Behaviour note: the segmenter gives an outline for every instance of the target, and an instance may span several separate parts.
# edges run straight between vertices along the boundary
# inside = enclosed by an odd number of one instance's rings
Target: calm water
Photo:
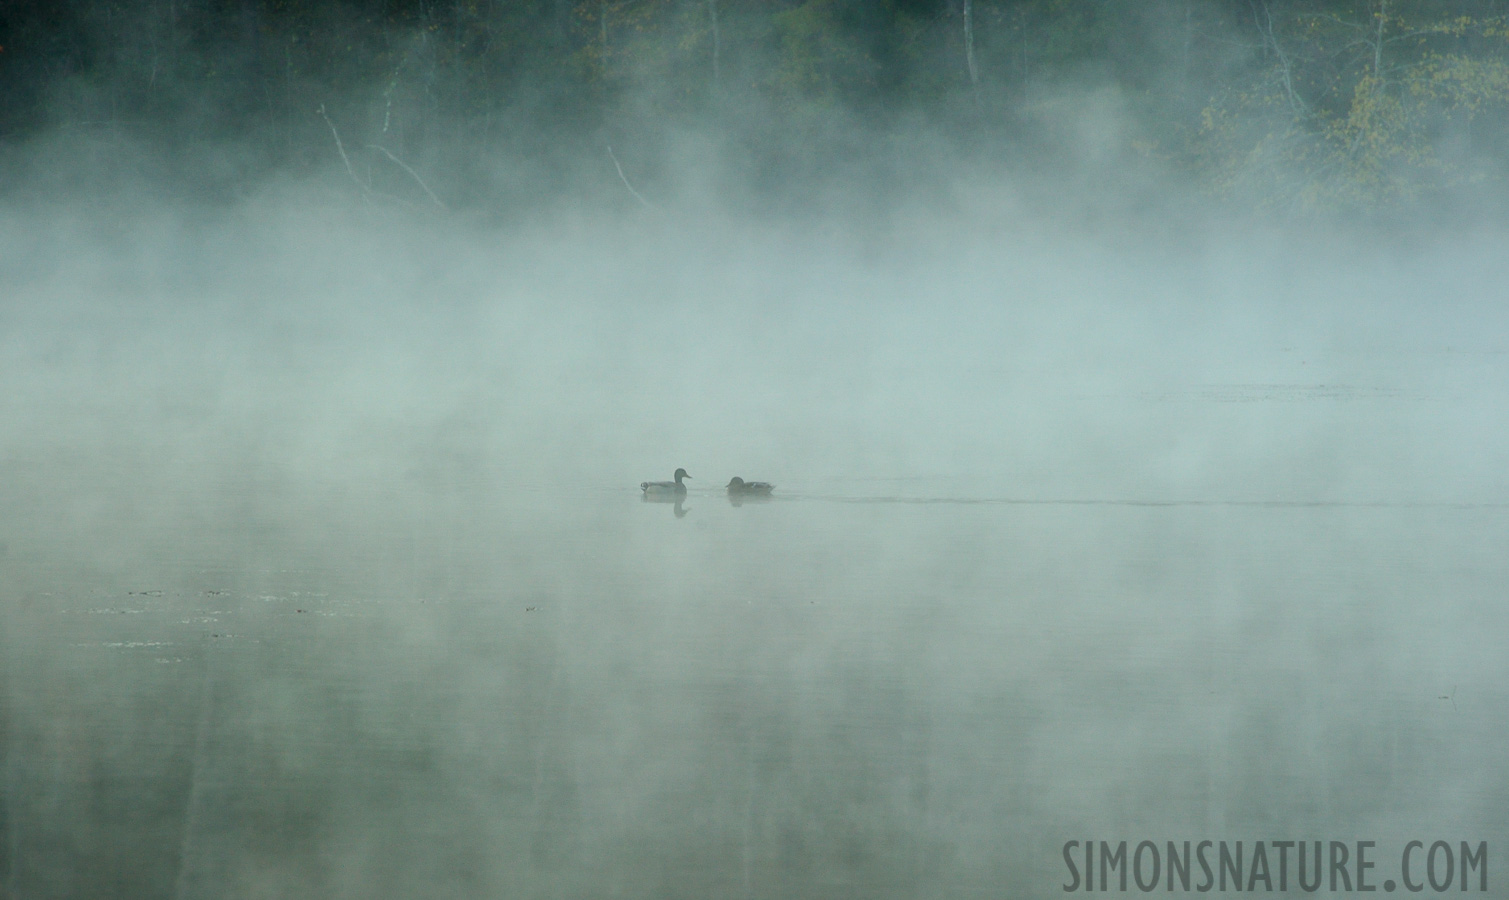
[[[1488,843],[1492,895],[1509,845],[1509,482],[1502,241],[1493,235],[1410,261],[1388,249],[1280,254],[1242,241],[1219,253],[1138,257],[985,234],[951,256],[909,243],[880,252],[797,250],[798,238],[588,232],[576,243],[365,231],[290,214],[242,232],[78,255],[60,240],[46,274],[11,273],[0,326],[0,896],[35,898],[513,898],[661,900],[1064,896],[1066,842],[1215,841],[1374,841],[1372,885],[1394,878],[1408,840]],[[684,504],[643,503],[636,486],[683,466],[695,476]],[[718,488],[733,475],[776,482],[775,499],[732,506]]]
[[[1488,841],[1496,875],[1509,828],[1506,560],[1509,508],[1460,502],[1222,502],[1221,498],[1059,496],[966,478],[818,479],[779,485],[776,500],[737,505],[704,486],[680,506],[642,502],[634,485],[552,490],[478,474],[439,485],[257,478],[200,489],[146,490],[123,472],[64,488],[42,475],[69,462],[35,460],[8,489],[3,571],[4,747],[3,886],[7,897],[1043,897],[1063,895],[1066,840],[1377,840],[1375,884],[1391,876],[1406,840]]]

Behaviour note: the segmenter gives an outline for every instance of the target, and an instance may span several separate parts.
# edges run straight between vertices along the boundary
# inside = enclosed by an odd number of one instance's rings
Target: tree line
[[[772,178],[895,134],[926,130],[975,147],[1031,147],[1035,107],[1074,86],[1112,86],[1134,128],[1137,152],[1192,174],[1211,192],[1289,209],[1376,208],[1502,178],[1509,102],[1509,0],[555,0],[10,0],[0,8],[0,143],[15,147],[43,134],[125,135],[191,158],[209,148],[236,147],[234,168],[244,175],[342,165],[363,189],[422,203],[453,204],[557,189],[593,153],[631,184],[621,159],[644,180],[671,178],[664,149],[690,134],[738,150],[751,172]],[[528,161],[503,173],[489,160]]]

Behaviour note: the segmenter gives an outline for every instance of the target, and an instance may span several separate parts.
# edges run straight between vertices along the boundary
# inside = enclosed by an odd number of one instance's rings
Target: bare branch
[[[1262,8],[1263,19],[1257,18],[1258,10],[1254,7],[1254,15],[1266,47],[1270,47],[1278,60],[1286,97],[1292,111],[1297,114],[1304,114],[1308,112],[1308,106],[1294,88],[1291,61],[1275,34],[1273,13],[1268,3],[1264,2]]]
[[[345,150],[337,129],[326,112],[324,104],[321,104],[317,112],[323,118],[332,132],[339,154],[350,177],[357,183],[365,198],[371,191],[370,187],[358,177]]]
[[[651,203],[638,193],[628,180],[609,143],[606,145],[607,151],[614,164],[622,182],[631,194],[642,204],[647,208],[652,209],[658,209],[655,205]]]
[[[427,185],[413,169],[384,147],[370,143],[367,148],[376,150],[382,153],[411,176],[419,185],[436,205],[443,209],[449,209]]]

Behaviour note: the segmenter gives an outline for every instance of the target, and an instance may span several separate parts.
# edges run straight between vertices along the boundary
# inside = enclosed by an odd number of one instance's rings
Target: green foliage
[[[780,42],[779,62],[768,82],[784,99],[812,101],[825,106],[833,104],[841,95],[874,78],[875,62],[849,38],[837,17],[842,0],[808,0],[804,3],[774,14],[772,21]]]
[[[1370,18],[1347,20],[1330,13],[1311,12],[1265,28],[1261,35],[1266,63],[1251,69],[1243,80],[1216,95],[1202,111],[1194,151],[1216,193],[1257,197],[1262,204],[1301,210],[1367,209],[1406,204],[1445,189],[1498,176],[1493,167],[1474,160],[1472,126],[1483,117],[1509,115],[1509,48],[1502,18],[1461,16],[1428,18],[1400,15],[1386,1],[1370,4]]]

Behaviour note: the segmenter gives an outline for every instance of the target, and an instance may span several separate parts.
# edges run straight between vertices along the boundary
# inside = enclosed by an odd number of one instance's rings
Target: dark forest
[[[87,152],[95,170],[132,169],[193,191],[241,192],[272,173],[334,172],[369,199],[453,208],[514,206],[560,196],[589,171],[608,178],[629,205],[682,193],[692,160],[717,159],[752,196],[796,195],[843,176],[903,186],[963,162],[1053,162],[1068,144],[1095,139],[1053,128],[1053,110],[1066,104],[1115,118],[1121,165],[1150,165],[1185,175],[1203,194],[1290,213],[1420,207],[1445,195],[1477,195],[1504,176],[1509,79],[1509,8],[1500,0],[1092,0],[392,0],[365,4],[324,0],[12,0],[0,10],[0,131],[10,191],[37,177],[36,158]]]

